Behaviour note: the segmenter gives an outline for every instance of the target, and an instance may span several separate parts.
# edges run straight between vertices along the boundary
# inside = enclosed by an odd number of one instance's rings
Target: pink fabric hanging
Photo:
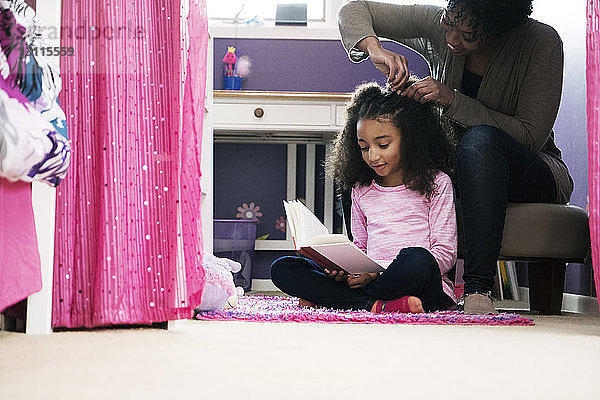
[[[179,1],[74,0],[62,3],[62,46],[74,48],[74,56],[61,58],[63,89],[61,104],[65,110],[73,146],[71,172],[58,189],[52,325],[56,327],[90,327],[111,324],[147,323],[191,317],[191,309],[200,302],[204,279],[200,211],[200,158],[208,34],[205,0],[190,0],[189,18],[184,13]]]
[[[10,182],[0,177],[0,311],[22,300],[41,289],[42,281],[40,266],[40,256],[38,250],[32,202],[32,194],[31,183],[21,182]]]
[[[586,71],[587,87],[587,121],[588,143],[588,166],[589,200],[590,227],[594,276],[596,291],[600,306],[600,0],[589,0],[587,10],[587,67]]]

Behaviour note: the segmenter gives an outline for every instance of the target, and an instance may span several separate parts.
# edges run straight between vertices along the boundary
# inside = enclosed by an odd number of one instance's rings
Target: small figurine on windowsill
[[[235,48],[230,46],[227,51],[223,59],[223,63],[227,66],[225,66],[224,75],[225,77],[230,76],[234,76],[234,71],[237,59],[237,57],[235,53],[236,49]]]
[[[241,83],[243,78],[250,74],[251,61],[248,56],[242,56],[238,58],[235,53],[236,49],[230,45],[223,59],[223,63],[225,64],[224,71],[224,88],[227,90],[241,90]]]

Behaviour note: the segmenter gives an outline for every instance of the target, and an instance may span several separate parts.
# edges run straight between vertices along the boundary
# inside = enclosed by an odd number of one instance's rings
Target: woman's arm
[[[369,36],[357,43],[357,48],[361,51],[368,54],[375,67],[388,78],[388,83],[392,90],[398,90],[403,87],[410,75],[407,59],[404,55],[394,53],[383,48],[377,38]]]
[[[342,5],[338,12],[338,25],[343,44],[352,61],[358,62],[363,60],[369,56],[366,46],[359,46],[359,42],[366,38],[388,38],[408,45],[418,52],[423,53],[422,49],[413,47],[414,42],[408,42],[404,39],[424,38],[429,40],[435,45],[441,46],[444,38],[439,24],[442,11],[441,7],[418,5],[398,5],[360,0],[353,0]]]
[[[478,101],[456,91],[453,104],[444,111],[446,116],[467,127],[478,125],[490,125],[503,130],[535,154],[545,145],[557,117],[562,91],[563,67],[563,56],[562,41],[556,32],[548,27],[547,31],[536,40],[529,59],[521,62],[529,62],[518,67],[527,69],[524,78],[520,87],[513,89],[518,91],[518,98],[515,111],[510,115],[490,109]],[[498,78],[492,90],[502,92],[506,90],[506,79]]]
[[[442,274],[446,273],[454,266],[457,256],[457,229],[455,208],[452,183],[449,177],[445,174],[439,173],[435,180],[437,187],[437,191],[431,200],[429,216],[430,234],[430,250],[435,259],[437,260]]]

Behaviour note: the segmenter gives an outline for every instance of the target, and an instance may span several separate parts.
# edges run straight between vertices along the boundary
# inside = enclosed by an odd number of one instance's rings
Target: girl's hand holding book
[[[353,289],[361,288],[365,286],[380,275],[376,272],[374,273],[370,273],[356,274],[348,275],[347,280],[349,287]]]
[[[334,279],[339,282],[347,281],[346,280],[349,276],[345,271],[341,270],[332,270],[324,269],[324,273],[330,278]]]

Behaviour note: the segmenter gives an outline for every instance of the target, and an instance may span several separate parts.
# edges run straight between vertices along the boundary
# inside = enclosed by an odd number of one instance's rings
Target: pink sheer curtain
[[[204,283],[200,210],[200,158],[208,34],[205,0],[189,0],[189,17],[179,1],[75,0],[62,3],[62,46],[74,48],[74,55],[60,58],[64,85],[61,103],[66,112],[69,132],[73,145],[71,173],[58,188],[52,326],[57,327],[88,327],[116,324],[149,323],[190,317],[191,309],[199,303]]]
[[[586,71],[587,85],[587,121],[588,143],[588,168],[590,229],[591,233],[592,255],[596,292],[600,303],[600,0],[589,0],[587,10],[587,67]]]

